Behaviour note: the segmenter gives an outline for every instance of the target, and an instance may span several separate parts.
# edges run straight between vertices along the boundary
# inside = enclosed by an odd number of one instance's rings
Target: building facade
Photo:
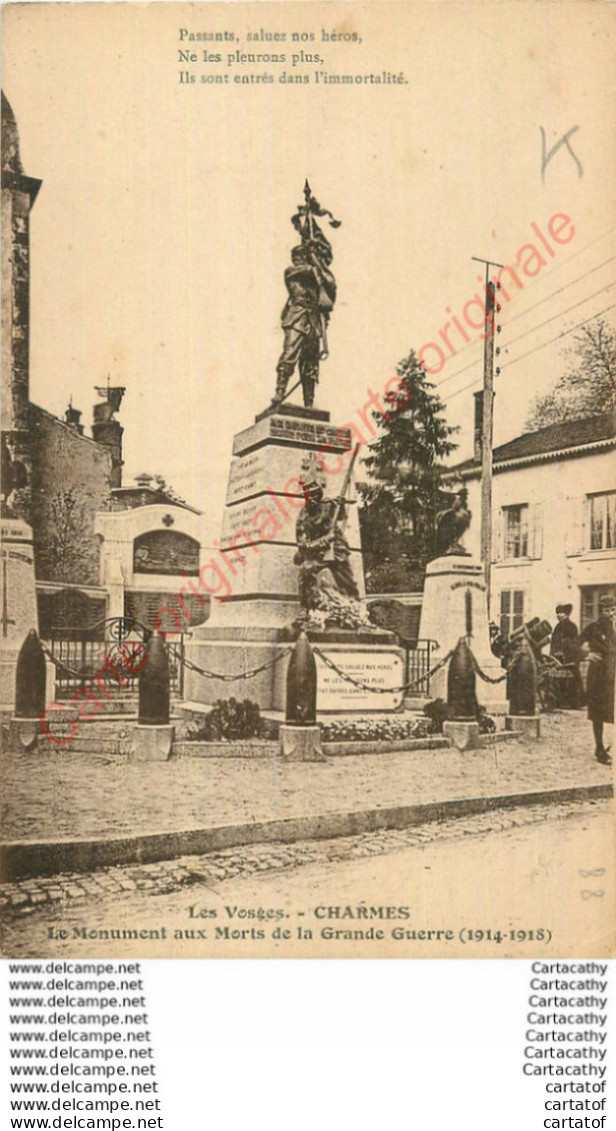
[[[616,432],[614,415],[606,414],[559,423],[519,436],[493,451],[493,528],[490,618],[507,634],[535,615],[553,623],[556,602],[572,603],[574,620],[582,627],[598,616],[599,598],[603,593],[616,591],[616,511],[615,466]],[[474,555],[480,556],[481,462],[477,450],[474,458],[450,469],[468,487],[469,503],[474,519],[464,541]]]
[[[166,606],[178,609],[176,598],[184,577],[198,575],[201,555],[199,512],[172,493],[159,477],[144,475],[132,486],[122,486],[123,429],[117,417],[126,388],[118,386],[97,387],[90,435],[86,435],[79,411],[70,403],[62,419],[31,401],[29,355],[30,325],[30,212],[43,182],[25,175],[21,160],[17,125],[10,105],[2,93],[2,472],[1,495],[2,517],[22,519],[32,528],[39,631],[43,639],[81,639],[110,617],[129,615],[154,628],[156,612]],[[208,618],[209,604],[190,596],[179,606],[181,614],[155,622],[165,631],[181,631]]]

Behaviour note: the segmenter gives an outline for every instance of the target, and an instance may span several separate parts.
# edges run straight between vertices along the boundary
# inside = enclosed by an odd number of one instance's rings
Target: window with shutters
[[[509,636],[513,631],[521,626],[524,622],[525,590],[513,589],[505,589],[500,592],[500,627],[501,633],[505,636]]]
[[[566,529],[566,555],[581,555],[588,549],[589,541],[588,526],[589,498],[585,495],[574,497],[569,497],[566,502],[566,514],[567,518]]]
[[[529,508],[527,504],[503,507],[504,531],[504,559],[511,559],[527,557],[529,553]]]
[[[589,496],[590,514],[590,550],[601,550],[612,549],[616,547],[616,491]]]

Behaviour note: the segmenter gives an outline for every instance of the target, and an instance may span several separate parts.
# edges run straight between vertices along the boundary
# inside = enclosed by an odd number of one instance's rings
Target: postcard
[[[616,644],[616,523],[614,393],[616,366],[613,80],[614,10],[602,3],[238,2],[225,3],[16,3],[3,6],[2,187],[2,909],[5,958],[50,958],[534,958],[550,980],[551,961],[613,956],[615,917],[612,741]]]

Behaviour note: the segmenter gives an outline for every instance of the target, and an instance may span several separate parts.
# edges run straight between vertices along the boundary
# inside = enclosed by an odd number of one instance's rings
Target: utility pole
[[[481,557],[484,563],[485,577],[487,589],[488,615],[490,608],[491,566],[492,554],[492,489],[494,372],[494,351],[495,315],[500,308],[496,303],[495,297],[496,287],[490,278],[490,268],[504,266],[478,257],[471,258],[485,264],[485,290],[486,294],[485,307],[483,377],[483,395],[481,448],[482,458],[481,497]]]

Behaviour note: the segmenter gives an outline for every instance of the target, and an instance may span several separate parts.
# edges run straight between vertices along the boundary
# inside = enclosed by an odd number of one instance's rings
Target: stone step
[[[108,700],[100,695],[97,699],[97,703],[91,702],[84,697],[74,704],[72,696],[66,699],[57,699],[67,710],[75,712],[80,707],[85,711],[96,711],[98,702],[98,718],[102,715],[113,715],[136,714],[138,709],[138,697],[128,698],[114,697]]]
[[[57,712],[49,718],[48,728],[52,739],[42,734],[40,740],[42,747],[52,746],[56,749],[79,753],[127,753],[133,730],[137,722],[137,715],[121,715],[89,720],[81,719],[73,711],[70,715],[64,713],[62,719]],[[173,712],[170,717],[171,724],[177,726],[182,720]]]
[[[136,696],[130,699],[114,698],[110,700],[99,698],[95,704],[84,698],[75,704],[72,699],[62,700],[55,700],[73,717],[78,714],[79,708],[84,714],[92,712],[93,720],[97,721],[104,717],[117,717],[137,715],[138,711],[138,699]],[[179,708],[181,701],[171,697],[171,708],[172,712]],[[49,717],[59,712],[55,709]],[[89,721],[82,717],[82,721]]]
[[[78,733],[73,741],[65,747],[54,747],[60,750],[64,750],[72,754],[80,755],[84,754],[105,755],[116,757],[128,757],[130,745],[130,735],[123,736],[119,735],[104,737],[92,737]],[[40,749],[46,749],[42,745]]]
[[[80,723],[71,738],[72,730],[71,725],[67,723],[55,729],[50,728],[53,739],[59,740],[54,742],[44,736],[40,737],[40,748],[45,750],[49,747],[77,754],[91,754],[128,755],[132,741],[133,730],[137,721],[136,717],[129,719],[125,717],[92,724],[86,726]],[[172,716],[171,723],[179,723],[178,719]]]

